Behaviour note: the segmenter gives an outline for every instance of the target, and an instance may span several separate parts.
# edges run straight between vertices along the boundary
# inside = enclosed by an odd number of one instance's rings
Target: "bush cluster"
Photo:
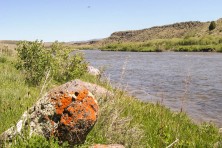
[[[87,64],[84,60],[83,54],[81,53],[76,53],[72,55],[70,54],[71,50],[63,45],[63,44],[57,42],[54,42],[50,48],[45,48],[43,42],[41,41],[27,42],[29,41],[23,41],[18,43],[18,45],[16,49],[18,54],[19,59],[16,65],[17,68],[23,71],[26,77],[26,81],[31,85],[35,86],[40,84],[44,77],[48,74],[55,80],[60,82],[65,81],[72,80],[70,79],[78,78],[85,73],[87,68]]]
[[[211,21],[210,25],[209,26],[209,31],[214,30],[216,27],[216,25],[215,21]]]

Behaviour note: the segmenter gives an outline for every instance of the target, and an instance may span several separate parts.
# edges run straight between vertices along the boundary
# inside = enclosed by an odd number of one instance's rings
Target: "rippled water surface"
[[[173,110],[178,111],[182,108],[184,110],[197,122],[207,121],[211,121],[215,123],[219,126],[222,126],[222,54],[218,53],[177,53],[173,52],[153,53],[125,52],[116,52],[93,50],[93,51],[90,50],[84,51],[86,59],[95,67],[105,67],[105,74],[110,77],[111,82],[118,84],[121,83],[127,90],[131,94],[142,100],[154,102],[162,102]]]

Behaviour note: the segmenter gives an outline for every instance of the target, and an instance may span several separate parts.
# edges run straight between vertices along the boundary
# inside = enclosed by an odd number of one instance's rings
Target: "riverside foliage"
[[[54,42],[50,48],[45,48],[43,43],[42,41],[38,41],[30,42],[24,41],[19,43],[16,49],[18,53],[18,57],[19,57],[17,64],[17,68],[23,71],[27,82],[32,85],[39,85],[43,78],[49,73],[50,73],[52,77],[56,80],[61,82],[64,81],[68,81],[75,78],[79,78],[80,76],[86,72],[87,67],[87,63],[84,61],[83,56],[81,53],[77,53],[73,55],[70,55],[70,49],[57,42]]]
[[[103,50],[117,51],[121,51],[150,52],[155,52],[170,51],[174,51],[193,52],[213,52],[211,51],[218,52],[222,52],[222,38],[218,36],[212,36],[208,35],[210,36],[198,37],[190,37],[188,36],[182,39],[183,38],[163,39],[156,39],[144,42],[131,42],[117,43],[119,42],[103,45],[105,46],[99,47]]]

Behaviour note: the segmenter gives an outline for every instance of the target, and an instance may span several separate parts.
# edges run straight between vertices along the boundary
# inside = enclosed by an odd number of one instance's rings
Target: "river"
[[[158,53],[140,52],[117,52],[93,50],[84,50],[86,60],[93,66],[98,68],[103,67],[105,70],[105,75],[110,79],[113,84],[122,86],[130,94],[144,101],[155,102],[153,103],[159,102],[170,108],[174,111],[180,111],[181,109],[187,113],[195,122],[212,122],[221,127],[222,125],[222,54],[218,53],[202,53],[162,52]]]

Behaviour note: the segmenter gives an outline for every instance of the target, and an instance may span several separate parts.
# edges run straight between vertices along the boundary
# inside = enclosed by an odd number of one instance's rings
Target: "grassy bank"
[[[37,100],[39,93],[39,89],[37,88],[29,87],[25,84],[24,77],[19,71],[14,68],[15,60],[14,58],[10,58],[6,56],[0,55],[0,93],[0,123],[0,133],[1,133],[8,128],[18,121],[18,120],[24,111],[29,107]]]
[[[215,126],[208,124],[196,125],[183,113],[176,113],[171,111],[167,108],[159,104],[144,103],[130,96],[126,95],[126,93],[117,89],[112,88],[108,82],[102,82],[97,78],[86,74],[81,77],[82,80],[98,84],[107,88],[115,94],[113,97],[109,97],[97,98],[100,106],[99,117],[97,122],[92,130],[89,134],[84,144],[78,147],[87,147],[96,143],[108,144],[113,143],[117,143],[125,145],[127,147],[165,147],[176,141],[178,141],[173,145],[176,147],[212,147],[217,142],[222,140],[222,137]],[[32,105],[38,98],[41,87],[29,87],[25,82],[25,78],[20,71],[16,70],[14,65],[15,65],[16,58],[1,54],[0,61],[0,87],[1,91],[0,98],[0,134],[15,123],[26,109]],[[52,139],[48,141],[42,137],[34,137],[30,138],[24,137],[20,137],[11,147],[37,147],[35,146],[44,147],[59,147],[58,143]],[[45,91],[56,85],[60,85],[60,83],[55,84],[52,80]]]
[[[161,39],[157,39],[144,42],[133,42],[119,43],[115,43],[107,44],[101,47],[102,50],[115,51],[120,51],[149,52],[153,52],[172,51],[193,52],[222,52],[222,38],[218,36],[212,36],[208,35],[210,36],[198,37],[189,37],[185,38]]]

